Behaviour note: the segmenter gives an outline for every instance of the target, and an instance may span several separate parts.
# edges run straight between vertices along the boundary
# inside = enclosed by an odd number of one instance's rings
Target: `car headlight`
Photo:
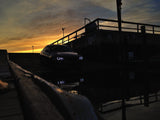
[[[57,57],[56,59],[59,61],[63,61],[65,59],[62,57]]]
[[[83,56],[79,56],[79,60],[83,60]]]

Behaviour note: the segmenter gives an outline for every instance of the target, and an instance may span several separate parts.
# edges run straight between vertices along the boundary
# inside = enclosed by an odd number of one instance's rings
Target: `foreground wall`
[[[76,94],[69,93],[63,90],[51,83],[35,75],[30,72],[25,70],[19,66],[14,63],[10,61],[9,64],[10,62],[11,69],[16,79],[17,86],[19,90],[20,94],[20,98],[21,98],[25,113],[25,117],[29,117],[26,119],[37,120],[54,120],[52,119],[61,120],[96,120],[98,119],[93,107],[89,100],[86,97]]]

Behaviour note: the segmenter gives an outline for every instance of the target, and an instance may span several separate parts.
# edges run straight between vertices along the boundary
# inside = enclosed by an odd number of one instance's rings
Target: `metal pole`
[[[121,15],[121,10],[122,0],[116,0],[117,6],[117,12],[118,24],[119,34],[119,38],[121,46],[120,48],[121,48],[120,52],[121,50],[121,54],[122,60],[121,58],[122,68],[122,80],[121,78],[122,82],[122,120],[126,120],[126,113],[125,98],[125,86],[124,86],[126,79],[125,65],[126,61],[126,51],[125,46],[126,48],[125,43],[126,42],[122,41],[121,35],[122,27],[121,22],[122,24]]]
[[[97,28],[99,31],[99,20],[97,20]]]
[[[143,57],[144,61],[143,66],[144,71],[143,69],[143,74],[144,82],[143,80],[144,84],[144,106],[148,107],[149,105],[149,81],[147,75],[147,70],[148,66],[147,68],[148,63],[148,59],[147,52],[148,54],[147,49],[148,51],[147,47],[146,34],[146,30],[145,26],[141,26],[141,33],[143,37],[142,40],[143,38]]]
[[[139,33],[139,24],[137,24],[137,33]]]
[[[117,6],[117,12],[118,24],[119,32],[121,32],[121,7],[122,3],[121,0],[116,0]]]
[[[153,31],[153,36],[155,34],[155,30],[153,25],[152,27]]]

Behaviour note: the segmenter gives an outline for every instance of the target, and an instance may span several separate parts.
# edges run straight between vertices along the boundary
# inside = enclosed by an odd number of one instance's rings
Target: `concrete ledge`
[[[57,109],[52,103],[48,97],[46,96],[44,92],[42,92],[40,88],[33,82],[31,77],[26,73],[25,72],[27,71],[25,71],[15,64],[11,62],[9,62],[12,71],[15,76],[17,85],[19,92],[20,97],[22,101],[22,105],[24,109],[24,113],[25,119],[30,120],[64,120],[63,116],[59,113]]]
[[[95,112],[93,107],[89,100],[85,97],[81,95],[79,95],[72,93],[67,92],[61,89],[55,85],[49,82],[48,82],[41,78],[35,75],[34,78],[35,78],[34,81],[41,87],[54,103],[57,107],[62,113],[65,117],[66,118],[70,120],[96,120],[98,119]]]
[[[46,112],[47,111],[49,112],[46,114],[50,114],[54,111],[48,110],[48,109],[54,106],[56,106],[57,107],[54,107],[56,112],[57,110],[56,116],[58,112],[58,117],[62,118],[62,116],[67,120],[96,120],[98,119],[93,107],[89,100],[85,97],[80,95],[69,93],[61,89],[55,85],[35,75],[34,75],[30,72],[25,70],[19,66],[12,62],[10,62],[12,69],[16,76],[18,81],[18,85],[20,89],[21,92],[22,90],[22,96],[24,97],[24,101],[26,105],[29,105],[32,111],[34,118],[38,120],[45,119],[50,120],[47,118],[43,118],[45,117],[41,110],[45,111]],[[41,113],[40,117],[34,114]],[[49,106],[48,107],[44,103],[50,103],[48,104]],[[51,101],[49,102],[48,97],[49,97]],[[31,102],[33,105],[28,104]],[[45,93],[45,94],[42,92],[43,90]],[[32,106],[35,104],[36,104],[36,106]],[[56,118],[56,120],[60,120],[58,119]],[[34,84],[35,82],[37,85]],[[38,111],[37,109],[38,107]]]

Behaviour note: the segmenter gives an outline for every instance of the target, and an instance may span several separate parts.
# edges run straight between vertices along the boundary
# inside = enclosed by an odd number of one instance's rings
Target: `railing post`
[[[97,28],[99,31],[99,19],[97,19]]]
[[[147,47],[146,32],[146,30],[145,25],[143,26],[141,26],[141,32],[143,39],[142,37],[143,43],[143,61],[144,59],[143,66],[143,75],[144,89],[144,106],[147,106],[148,108],[149,104],[149,81],[147,77],[147,70],[148,66],[147,68],[148,63],[148,59],[147,54],[148,53],[147,50],[148,50]]]
[[[142,96],[140,94],[140,104],[144,103],[142,101]]]
[[[76,41],[77,39],[77,31],[76,33]]]
[[[137,24],[137,33],[139,33],[139,24]]]
[[[64,37],[62,40],[62,46],[64,42]]]
[[[69,34],[68,36],[68,44],[69,42]]]
[[[152,26],[153,34],[155,33],[154,26]]]

